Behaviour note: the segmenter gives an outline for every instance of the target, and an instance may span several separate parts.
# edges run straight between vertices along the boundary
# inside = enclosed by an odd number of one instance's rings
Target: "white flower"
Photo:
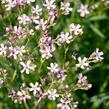
[[[25,47],[26,46],[24,46],[19,47],[18,45],[17,49],[18,51],[18,55],[21,56],[26,52]]]
[[[6,5],[5,6],[7,11],[11,10],[11,8],[15,7],[15,1],[11,0],[7,0],[9,1],[6,1]]]
[[[104,59],[102,56],[103,54],[103,52],[99,52],[99,48],[96,48],[96,52],[95,50],[91,55],[90,58],[94,58],[96,61],[100,61]]]
[[[87,77],[82,75],[82,73],[80,73],[78,77],[78,84],[81,84],[84,89],[88,89],[92,87],[92,84],[88,84]]]
[[[39,5],[36,5],[36,7],[32,7],[32,13],[37,15],[41,15],[42,13],[42,8],[39,8]]]
[[[36,20],[35,22],[36,24],[35,29],[38,30],[40,29],[45,30],[46,28],[47,20],[44,21],[44,19],[39,19],[41,20]]]
[[[32,29],[31,30],[30,28],[29,33],[32,37],[34,34],[34,30]]]
[[[20,26],[19,27],[15,26],[14,26],[13,30],[14,28],[13,33],[17,38],[20,38],[18,39],[23,38],[25,37],[25,29]]]
[[[56,89],[52,89],[47,91],[48,99],[53,100],[55,101],[58,96],[59,98],[59,94],[57,94],[57,90]]]
[[[60,36],[59,34],[57,38],[59,43],[64,43],[65,42],[69,44],[71,41],[72,37],[68,32],[64,33],[65,32],[61,32]]]
[[[35,85],[32,83],[30,83],[31,88],[29,88],[29,91],[33,91],[33,94],[36,95],[37,91],[40,91],[41,90],[40,86],[38,82],[36,82]]]
[[[31,23],[32,22],[37,23],[39,19],[39,16],[30,16]]]
[[[53,39],[52,41],[51,37],[48,37],[48,33],[45,31],[43,35],[43,37],[41,37],[40,42],[40,50],[42,58],[47,59],[51,57],[52,57],[52,53],[55,51],[55,47],[53,43]]]
[[[54,4],[55,2],[55,0],[45,0],[45,4],[42,4],[46,7],[47,7],[48,10],[53,9],[55,9],[56,5]]]
[[[70,32],[73,33],[75,34],[73,35],[79,35],[83,34],[83,31],[80,24],[77,24],[77,25],[73,23],[68,27],[70,28]]]
[[[61,2],[61,8],[60,9],[62,10],[64,15],[68,15],[71,10],[72,12],[72,8],[70,8],[70,3],[65,3]]]
[[[84,17],[89,14],[88,5],[86,4],[87,5],[81,4],[80,9],[77,10],[77,12],[79,12],[81,17]]]
[[[19,52],[18,53],[17,47],[11,47],[13,46],[9,47],[9,56],[7,57],[14,57],[12,58],[17,59],[17,56]]]
[[[23,70],[22,68],[21,73],[24,73],[25,71],[26,75],[27,73],[28,75],[30,70],[34,71],[36,67],[36,65],[32,65],[30,60],[28,60],[27,63],[21,62],[19,63],[23,66]]]
[[[62,97],[59,104],[57,104],[57,107],[60,109],[71,109],[70,104],[71,101],[67,100],[63,100]]]
[[[18,19],[19,23],[24,25],[28,23],[30,20],[30,18],[26,15],[24,14],[18,17]]]
[[[40,48],[40,53],[41,51],[42,58],[47,59],[48,59],[53,56],[52,54],[55,50],[55,48],[53,44],[49,45],[44,45],[43,43],[44,46]],[[48,42],[48,44],[49,44],[49,43]],[[43,49],[43,47],[44,47],[44,48]]]
[[[50,63],[50,67],[47,67],[48,70],[50,70],[50,72],[54,73],[58,72],[59,68],[58,64],[56,63]]]
[[[25,90],[20,90],[22,91],[18,91],[17,94],[19,96],[19,100],[22,101],[26,101],[26,99],[30,99],[31,98],[30,95],[29,96]]]
[[[75,65],[77,66],[75,67],[81,67],[79,68],[84,69],[88,67],[89,67],[89,63],[86,57],[85,56],[82,60],[81,57],[78,57],[78,59],[79,63]]]
[[[47,49],[47,47],[44,49],[40,49],[41,55],[43,59],[50,59],[48,58],[52,57],[52,50],[48,47]]]
[[[7,48],[4,44],[1,44],[0,47],[0,55],[6,56],[6,52]]]
[[[82,73],[80,73],[78,77],[78,83],[81,84],[87,84],[87,77],[82,75]]]

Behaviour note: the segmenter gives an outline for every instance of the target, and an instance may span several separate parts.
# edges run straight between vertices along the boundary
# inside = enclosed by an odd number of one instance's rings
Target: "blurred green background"
[[[90,13],[91,14],[87,17],[83,18],[82,19],[76,11],[79,7],[80,3],[78,0],[70,0],[68,1],[72,1],[75,3],[71,3],[73,10],[71,14],[67,16],[65,16],[61,15],[57,20],[57,24],[53,29],[52,27],[51,31],[54,39],[56,36],[56,35],[62,31],[66,31],[68,28],[68,26],[65,26],[74,22],[75,23],[79,23],[82,25],[84,32],[84,34],[73,42],[70,45],[68,56],[67,58],[69,58],[69,55],[71,55],[73,51],[77,51],[80,56],[89,56],[96,48],[100,48],[100,50],[104,52],[104,58],[103,62],[98,63],[93,65],[92,70],[88,71],[89,72],[85,71],[83,73],[88,76],[88,80],[89,80],[93,87],[90,90],[86,91],[82,91],[80,90],[76,91],[76,95],[77,99],[79,102],[78,109],[109,109],[109,5],[107,6],[106,6],[103,4],[100,5],[99,8]],[[9,13],[5,12],[4,7],[3,7],[0,2],[0,42],[2,42],[1,39],[5,41],[5,38],[3,38],[3,35],[5,31],[6,26],[7,26],[10,24],[15,25],[15,22],[18,15],[18,9],[12,10],[9,15]],[[2,91],[4,91],[0,89],[0,105],[0,109],[2,109],[2,107],[1,105],[5,105],[3,109],[24,109],[24,107],[22,106],[14,105],[12,101],[8,98],[3,101],[2,100]],[[81,2],[86,3],[88,3],[90,7],[91,6],[98,2],[100,2],[100,0],[82,0]],[[47,109],[55,109],[55,104],[51,102],[50,102]],[[61,0],[57,0],[58,4]],[[40,0],[37,0],[37,2],[40,2]],[[23,11],[26,12],[28,11]],[[5,89],[4,92],[5,94]],[[4,96],[5,97],[8,95]],[[42,108],[45,109],[47,108]],[[10,20],[11,18],[11,22]]]

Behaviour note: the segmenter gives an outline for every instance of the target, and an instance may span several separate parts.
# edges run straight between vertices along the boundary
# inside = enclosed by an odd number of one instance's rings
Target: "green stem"
[[[42,98],[38,98],[40,99],[36,102],[34,107],[32,108],[35,109],[36,109],[38,105]]]
[[[15,69],[12,79],[13,82],[15,78],[16,77],[16,73],[17,71]]]
[[[27,101],[24,101],[24,105],[26,109],[29,109],[29,107],[26,102]]]
[[[44,62],[44,61],[41,57],[41,64],[38,71],[40,73],[42,66]]]

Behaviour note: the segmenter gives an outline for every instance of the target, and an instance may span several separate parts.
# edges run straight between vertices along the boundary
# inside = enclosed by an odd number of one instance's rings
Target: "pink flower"
[[[104,59],[102,56],[103,56],[103,52],[99,52],[99,48],[96,48],[96,52],[95,50],[90,56],[90,58],[95,59],[95,61],[100,61]]]
[[[59,104],[57,104],[57,107],[60,109],[71,109],[70,104],[71,101],[67,100],[61,99]]]
[[[57,40],[59,43],[68,43],[68,45],[71,41],[72,37],[72,35],[70,35],[67,31],[66,33],[62,32],[60,32],[62,33],[58,35]]]
[[[89,63],[86,57],[85,56],[82,60],[81,57],[78,57],[78,62],[80,63],[76,64],[76,67],[81,67],[79,68],[84,69],[88,67],[89,67]]]
[[[19,27],[15,26],[14,25],[14,29],[13,33],[16,37],[20,39],[20,38],[24,38],[25,36],[25,29],[20,26]]]
[[[48,99],[55,101],[57,97],[58,99],[59,95],[57,94],[57,90],[55,89],[51,89],[47,91]]]
[[[77,35],[75,36],[83,34],[83,31],[80,24],[76,24],[72,23],[71,25],[70,23],[69,30],[70,28],[70,33],[74,33],[74,35]]]
[[[33,91],[33,93],[35,96],[37,92],[41,90],[40,86],[38,82],[36,82],[35,85],[32,83],[30,83],[31,88],[29,88],[29,91]]]
[[[5,6],[7,11],[11,10],[11,8],[15,7],[15,1],[11,0],[7,0],[6,3],[6,5]]]
[[[22,15],[18,17],[18,19],[19,23],[24,25],[28,23],[29,21],[30,23],[30,19],[27,15],[23,14]]]
[[[38,30],[45,30],[47,27],[47,20],[44,21],[44,19],[40,19],[35,21],[36,24],[35,29]]]
[[[55,9],[56,5],[54,4],[55,2],[55,0],[45,0],[45,4],[42,4],[46,7],[47,7],[48,10],[53,9]]]
[[[0,55],[5,56],[6,56],[7,46],[6,46],[3,44],[1,44],[0,47]]]
[[[65,3],[61,2],[61,10],[62,10],[64,15],[68,15],[72,10],[71,6],[70,8],[70,3],[66,2],[68,3]]]
[[[58,64],[56,63],[50,63],[50,67],[47,67],[48,70],[50,70],[50,72],[54,73],[58,72],[59,68]]]
[[[87,5],[81,4],[80,9],[77,10],[77,12],[79,12],[81,17],[84,17],[89,14],[88,5],[86,4]]]
[[[31,99],[31,96],[27,94],[28,93],[24,90],[20,90],[22,91],[18,91],[17,94],[19,96],[19,100],[22,101],[26,101],[27,99]]]
[[[82,73],[80,73],[78,77],[78,84],[82,85],[82,89],[86,89],[86,90],[92,87],[92,85],[90,84],[88,84],[87,77],[82,75]]]
[[[26,72],[24,73],[29,74],[30,70],[34,71],[36,67],[36,65],[31,64],[31,61],[29,60],[26,62],[28,63],[20,62],[21,66],[22,64],[23,70],[22,68],[21,73],[22,73]]]
[[[17,56],[19,52],[18,51],[16,47],[11,47],[13,46],[9,47],[9,56],[7,57],[14,57],[12,58],[17,59]]]
[[[36,7],[32,7],[32,13],[37,15],[41,15],[42,13],[42,8],[39,8],[39,5],[36,5]]]

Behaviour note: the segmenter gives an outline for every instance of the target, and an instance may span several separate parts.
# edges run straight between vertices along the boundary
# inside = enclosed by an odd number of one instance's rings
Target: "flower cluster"
[[[88,57],[83,57],[79,56],[75,53],[69,55],[70,59],[74,59],[69,61],[66,57],[67,57],[67,52],[71,52],[69,46],[72,46],[72,41],[80,36],[84,35],[85,32],[82,24],[78,23],[80,22],[73,21],[69,24],[67,29],[62,29],[54,35],[53,36],[53,31],[56,31],[54,27],[58,25],[59,18],[62,14],[65,18],[73,11],[72,5],[68,2],[60,2],[60,4],[58,7],[56,0],[44,0],[41,6],[35,4],[35,0],[2,0],[1,3],[6,7],[6,11],[9,11],[14,8],[22,11],[19,11],[14,24],[6,26],[5,33],[4,35],[7,40],[0,44],[0,55],[4,60],[5,64],[2,64],[3,68],[0,68],[0,89],[4,86],[9,90],[9,97],[16,103],[24,104],[27,108],[27,101],[32,101],[31,104],[35,105],[35,108],[43,101],[47,99],[53,101],[57,103],[57,108],[62,109],[73,109],[77,107],[78,103],[72,93],[76,90],[89,90],[92,86],[88,81],[87,76],[83,76],[83,73],[75,74],[76,77],[78,74],[77,82],[73,82],[73,76],[71,82],[68,81],[70,75],[69,71],[75,67],[76,69],[81,68],[82,70],[86,70],[91,68],[91,63],[95,63],[103,60],[103,53],[98,48]],[[82,4],[81,2],[80,8],[76,9],[77,14],[79,13],[81,17],[84,17],[91,14],[90,13],[88,4]],[[22,10],[29,7],[30,9],[28,13]],[[10,78],[6,79],[9,81],[5,81],[8,73]],[[74,62],[73,67],[68,64],[73,64],[73,60]],[[60,53],[61,49],[63,53],[61,55]],[[17,81],[20,79],[21,83]],[[59,59],[60,56],[62,60]]]
[[[1,0],[2,3],[5,4],[6,10],[8,11],[17,6],[20,6],[29,5],[33,2],[35,2],[35,0]]]

